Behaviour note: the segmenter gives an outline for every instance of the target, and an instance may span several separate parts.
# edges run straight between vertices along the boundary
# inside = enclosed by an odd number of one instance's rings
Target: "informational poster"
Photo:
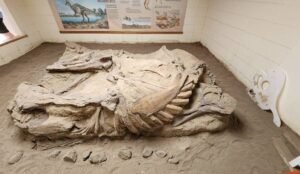
[[[96,32],[119,33],[182,33],[183,29],[185,14],[186,12],[187,0],[49,0],[61,32],[64,33],[87,33]]]

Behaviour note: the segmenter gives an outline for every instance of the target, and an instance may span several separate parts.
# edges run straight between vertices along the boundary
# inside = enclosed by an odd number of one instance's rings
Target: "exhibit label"
[[[65,33],[70,32],[87,33],[91,32],[124,33],[182,33],[187,5],[187,0],[49,0],[61,32]]]

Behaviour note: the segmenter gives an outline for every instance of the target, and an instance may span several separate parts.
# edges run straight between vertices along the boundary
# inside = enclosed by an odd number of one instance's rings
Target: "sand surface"
[[[166,44],[168,49],[180,48],[187,51],[206,62],[211,70],[217,77],[217,84],[238,100],[238,104],[235,114],[236,118],[230,128],[223,132],[211,134],[205,133],[187,137],[162,138],[132,137],[127,137],[123,140],[96,139],[71,147],[61,147],[44,151],[32,149],[34,143],[15,126],[6,110],[9,101],[14,95],[19,84],[24,81],[37,82],[45,73],[45,67],[54,62],[61,56],[65,48],[64,44],[53,44],[45,43],[27,54],[9,64],[0,67],[0,115],[1,119],[0,126],[0,174],[92,174],[96,173],[113,174],[129,173],[134,174],[175,174],[179,173],[196,174],[278,174],[288,170],[272,144],[272,137],[278,137],[282,136],[281,130],[275,127],[272,122],[272,115],[259,109],[247,95],[244,85],[239,82],[207,49],[198,44]],[[150,53],[160,48],[164,44],[84,44],[84,46],[95,49],[122,49],[136,53]],[[82,155],[87,150],[106,152],[107,161],[98,165],[94,165],[82,160]],[[142,157],[142,151],[146,146],[155,150],[165,150],[169,155],[164,158],[159,158],[154,154],[146,159]],[[25,151],[22,159],[14,165],[7,165],[8,158],[18,150]],[[78,154],[77,163],[63,162],[63,156],[71,150],[76,150]],[[133,152],[132,159],[124,161],[118,157],[119,150],[125,148],[129,149]],[[167,163],[168,156],[176,156],[180,161],[178,165]],[[48,157],[52,152],[61,149],[61,154],[56,158],[52,159]]]

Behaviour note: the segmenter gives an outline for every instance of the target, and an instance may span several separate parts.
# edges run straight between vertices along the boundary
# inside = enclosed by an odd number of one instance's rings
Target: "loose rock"
[[[184,150],[187,151],[188,151],[192,148],[191,147],[189,144],[188,146],[186,146]]]
[[[142,155],[145,159],[146,158],[150,157],[153,153],[153,150],[150,148],[146,147],[146,149],[145,147],[142,153]]]
[[[17,152],[10,157],[8,161],[8,165],[9,164],[11,165],[17,163],[19,160],[20,162],[20,160],[23,156],[24,152],[23,151],[19,151]]]
[[[106,154],[104,152],[101,152],[97,153],[93,153],[90,158],[90,163],[93,164],[98,164],[106,161],[107,159]]]
[[[167,162],[171,164],[178,164],[180,160],[177,158],[172,156],[172,157],[169,158]]]
[[[167,156],[167,152],[160,150],[159,150],[155,152],[156,156],[158,157],[163,158]]]
[[[121,159],[126,160],[127,160],[131,159],[132,155],[132,152],[128,149],[124,149],[120,151],[118,155]]]
[[[52,151],[54,152],[50,153],[49,158],[55,158],[62,152],[59,150],[55,150],[57,151]]]
[[[68,152],[64,157],[64,159],[63,157],[64,161],[71,162],[75,163],[77,159],[77,152],[73,150],[73,151]]]
[[[93,152],[89,150],[84,152],[83,153],[83,161],[84,161],[88,160],[92,153]]]

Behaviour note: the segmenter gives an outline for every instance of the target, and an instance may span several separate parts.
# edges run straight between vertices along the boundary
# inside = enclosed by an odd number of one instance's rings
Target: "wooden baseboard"
[[[29,37],[26,35],[23,35],[19,36],[15,36],[8,40],[3,43],[0,43],[0,47],[14,42],[24,38]]]

